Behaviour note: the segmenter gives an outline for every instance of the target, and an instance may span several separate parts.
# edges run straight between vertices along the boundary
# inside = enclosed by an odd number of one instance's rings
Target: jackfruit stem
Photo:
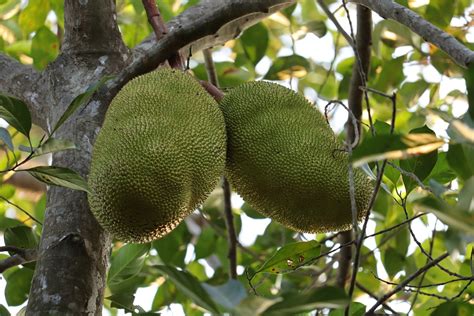
[[[200,80],[199,81],[199,82],[204,89],[218,102],[220,102],[224,96],[224,94],[221,90],[211,83],[206,81]]]
[[[168,33],[168,30],[161,15],[158,7],[155,1],[149,0],[142,0],[142,2],[146,12],[148,21],[152,27],[156,37],[157,42]],[[168,62],[171,68],[184,70],[184,66],[183,59],[179,52],[173,52],[173,54],[169,57]]]

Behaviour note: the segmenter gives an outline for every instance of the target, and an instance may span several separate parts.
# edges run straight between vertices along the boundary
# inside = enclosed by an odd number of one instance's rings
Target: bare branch
[[[442,255],[438,257],[421,268],[409,276],[402,282],[395,287],[394,289],[387,293],[376,302],[370,309],[366,314],[369,315],[373,315],[375,310],[383,303],[389,299],[392,296],[403,289],[404,287],[417,277],[437,264],[448,256],[450,254],[447,252]]]
[[[41,74],[35,70],[30,66],[24,65],[14,59],[0,53],[0,93],[7,94],[22,100],[27,104],[31,114],[33,123],[43,127],[45,126],[45,117],[43,108],[41,106],[40,95],[36,88]]]
[[[354,43],[351,37],[350,36],[344,29],[340,24],[337,19],[334,15],[329,9],[329,8],[323,0],[317,0],[317,2],[328,17],[335,26],[339,32],[344,37],[351,47],[355,47]]]
[[[459,65],[466,68],[474,61],[474,52],[466,47],[454,37],[435,26],[411,10],[391,0],[348,0],[351,2],[365,6],[377,13],[384,18],[394,20],[406,26],[419,35],[426,41],[431,43],[443,50]]]
[[[0,252],[7,251],[14,253],[12,256],[0,261],[0,273],[2,273],[9,268],[37,260],[37,249],[25,249],[12,246],[0,246]]]

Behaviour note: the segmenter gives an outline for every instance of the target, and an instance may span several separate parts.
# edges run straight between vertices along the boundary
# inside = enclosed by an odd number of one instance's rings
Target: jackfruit
[[[246,83],[232,90],[221,99],[220,106],[223,111],[227,130],[227,151],[226,176],[239,194],[258,211],[288,227],[298,231],[314,233],[349,229],[352,222],[348,174],[348,155],[321,113],[302,96],[291,90],[277,84],[259,81]],[[366,216],[368,204],[373,190],[373,184],[360,169],[354,169],[355,197],[359,221]]]
[[[129,242],[147,242],[162,237],[173,229],[202,202],[214,188],[223,172],[225,163],[226,143],[225,125],[223,116],[216,101],[209,95],[193,77],[181,71],[163,68],[159,70],[136,78],[127,83],[112,101],[105,118],[103,126],[94,145],[90,173],[88,181],[92,192],[88,197],[91,210],[101,225],[118,239]]]

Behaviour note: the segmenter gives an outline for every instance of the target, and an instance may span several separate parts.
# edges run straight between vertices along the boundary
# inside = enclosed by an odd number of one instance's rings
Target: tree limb
[[[406,26],[419,35],[426,41],[431,43],[443,50],[459,65],[466,68],[474,61],[474,52],[466,47],[454,37],[435,26],[411,10],[391,0],[349,0],[349,2],[357,3],[366,7],[377,13],[384,18],[394,20]]]
[[[172,20],[167,25],[170,32],[166,37],[172,37],[177,36],[176,40],[178,45],[174,45],[177,49],[181,49],[181,55],[185,57],[206,48],[222,44],[238,36],[242,31],[266,17],[290,5],[295,3],[295,0],[222,0],[217,2],[212,0],[206,0],[197,5],[190,8]],[[155,36],[150,36],[132,50],[132,63],[144,59],[156,43]],[[155,51],[159,49],[155,47]]]
[[[7,56],[0,53],[0,93],[7,94],[22,100],[26,103],[32,116],[33,123],[43,127],[45,124],[45,116],[41,104],[40,96],[36,86],[41,74],[30,66],[24,65],[10,57]]]
[[[379,306],[386,301],[392,296],[403,289],[404,287],[417,277],[423,273],[436,265],[450,254],[446,252],[442,255],[438,257],[421,268],[411,275],[407,277],[404,281],[399,284],[391,291],[387,293],[383,296],[371,307],[369,311],[367,311],[366,315],[373,315],[378,306]]]
[[[14,254],[12,256],[0,261],[0,273],[2,273],[9,268],[37,260],[37,249],[25,249],[17,247],[11,246],[0,246],[0,252],[8,251]]]

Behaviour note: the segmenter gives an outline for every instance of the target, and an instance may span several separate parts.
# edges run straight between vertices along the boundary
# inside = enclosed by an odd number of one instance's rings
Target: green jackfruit
[[[101,225],[118,239],[130,242],[147,242],[161,237],[173,229],[202,202],[214,188],[224,169],[226,146],[226,139],[224,119],[217,103],[200,85],[193,77],[180,71],[164,68],[134,79],[124,86],[111,103],[102,128],[94,146],[90,173],[88,181],[92,192],[88,197],[91,210]]]
[[[280,85],[261,81],[246,83],[232,90],[220,102],[226,123],[228,141],[227,154],[226,175],[236,190],[246,201],[263,214],[293,229],[303,232],[324,232],[349,229],[352,222],[348,175],[348,155],[344,150],[343,144],[339,142],[322,114],[302,96]],[[365,217],[373,185],[361,170],[356,169],[354,174],[355,186],[355,196],[359,220]]]

